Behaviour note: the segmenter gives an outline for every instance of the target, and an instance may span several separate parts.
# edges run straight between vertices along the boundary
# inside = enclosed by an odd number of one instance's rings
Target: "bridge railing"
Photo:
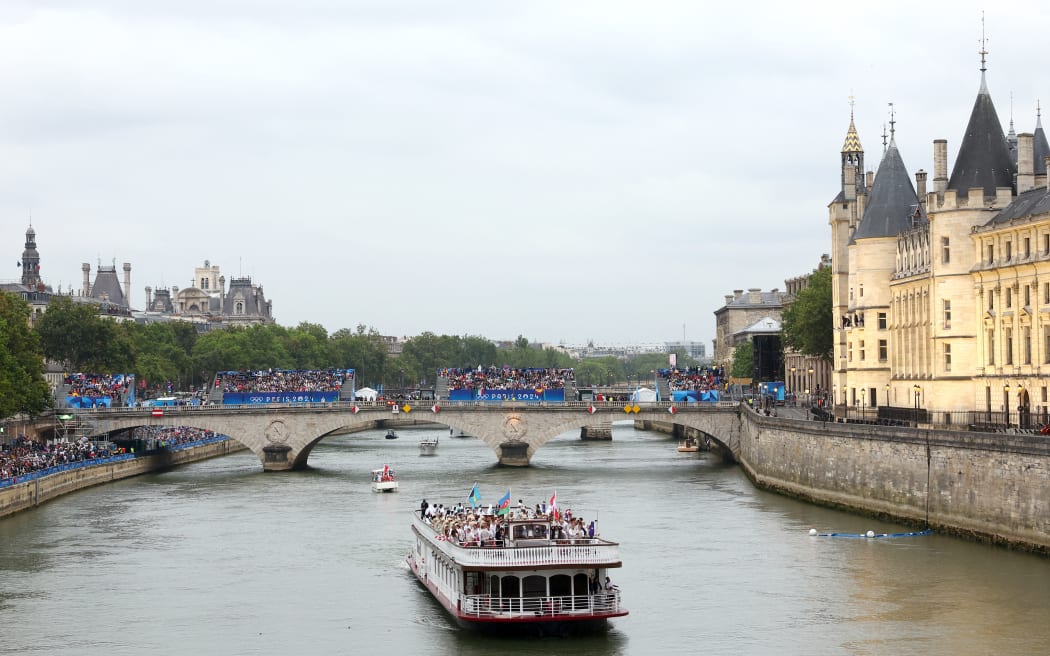
[[[276,409],[329,410],[348,410],[356,406],[359,410],[378,410],[389,411],[390,407],[384,402],[346,401],[311,403],[222,404],[151,407],[133,407],[68,409],[63,411],[82,417],[154,417],[154,410],[159,409],[162,414],[155,417],[208,414],[247,413]],[[676,412],[707,411],[713,408],[736,408],[739,403],[728,401],[693,403],[657,401],[651,402],[633,402],[613,401],[591,402],[584,401],[550,402],[492,401],[441,401],[408,402],[415,410],[429,410],[435,403],[443,410],[480,410],[509,409],[526,410],[533,409],[579,411],[586,411],[593,407],[600,411],[621,411],[626,407],[642,410],[668,410],[673,406]]]

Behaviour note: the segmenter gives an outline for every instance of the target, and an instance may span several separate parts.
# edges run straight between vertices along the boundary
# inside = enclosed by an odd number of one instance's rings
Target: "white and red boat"
[[[406,560],[410,569],[433,596],[461,626],[496,633],[539,635],[565,635],[606,629],[610,618],[625,616],[629,613],[621,604],[619,588],[610,583],[608,570],[622,566],[618,544],[596,537],[561,539],[557,523],[548,518],[499,518],[500,526],[495,538],[461,542],[448,523],[470,522],[462,517],[429,519],[418,509],[413,518],[414,547]]]

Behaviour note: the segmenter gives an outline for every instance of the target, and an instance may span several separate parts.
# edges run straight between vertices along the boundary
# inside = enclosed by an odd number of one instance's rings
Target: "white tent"
[[[378,393],[376,390],[368,387],[364,387],[356,390],[354,396],[356,400],[373,401],[377,400]]]
[[[631,401],[636,402],[655,402],[657,399],[657,395],[655,391],[651,389],[643,387],[640,387],[631,393]]]

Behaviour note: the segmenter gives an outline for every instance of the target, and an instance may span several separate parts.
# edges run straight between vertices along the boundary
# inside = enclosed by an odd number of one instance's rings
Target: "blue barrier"
[[[108,464],[134,459],[136,454],[126,453],[104,458],[97,458],[59,465],[10,478],[0,479],[0,488],[6,487],[34,480],[55,474],[86,467]]]
[[[98,458],[59,465],[10,478],[0,479],[0,489],[46,477],[55,474],[81,468],[115,463],[133,459],[142,454],[126,453],[104,458]],[[179,451],[191,448],[228,440],[228,436],[217,436],[175,445],[161,447],[173,451]]]

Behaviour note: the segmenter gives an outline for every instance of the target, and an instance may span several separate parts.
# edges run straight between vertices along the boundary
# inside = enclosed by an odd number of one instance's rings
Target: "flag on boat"
[[[509,508],[511,496],[509,489],[504,496],[499,499],[498,506],[497,515],[505,515],[509,512]]]
[[[481,502],[480,492],[479,491],[478,484],[475,482],[468,498],[471,507],[477,507]]]
[[[557,508],[556,491],[551,496],[548,508],[548,514],[556,520],[560,518]]]

